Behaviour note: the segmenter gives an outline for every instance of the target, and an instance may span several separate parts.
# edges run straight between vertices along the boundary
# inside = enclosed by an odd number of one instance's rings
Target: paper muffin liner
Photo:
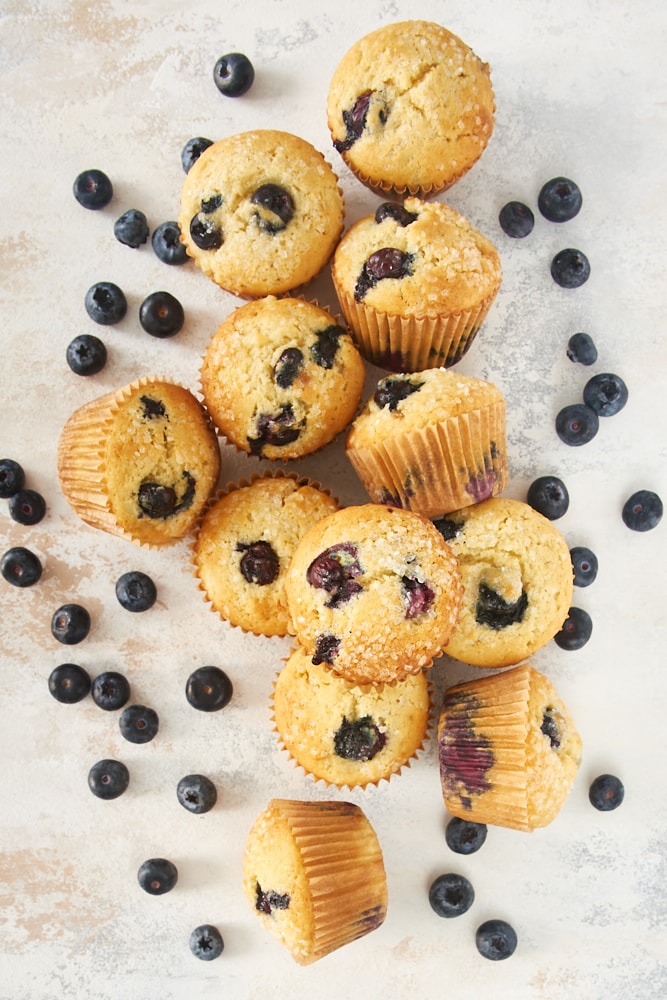
[[[199,533],[207,513],[213,508],[226,496],[235,491],[249,487],[259,480],[274,479],[290,479],[300,488],[306,486],[310,487],[329,497],[339,507],[339,501],[329,488],[324,486],[318,481],[292,471],[287,471],[280,467],[262,471],[256,471],[234,482],[230,482],[216,491],[209,499],[204,509],[198,518],[194,528],[194,535],[190,547],[190,565],[199,590],[210,611],[234,628],[245,634],[268,637],[284,637],[288,635],[287,623],[288,619],[286,606],[284,607],[285,629],[280,631],[264,631],[259,627],[249,628],[225,615],[222,609],[217,607],[210,596],[204,583],[201,578],[197,555],[197,546]]]
[[[414,372],[439,367],[449,368],[459,362],[472,344],[497,294],[501,282],[474,307],[454,314],[398,316],[374,309],[364,302],[357,302],[353,294],[338,286],[334,281],[339,304],[363,357],[378,367],[395,372]]]
[[[319,772],[309,766],[294,747],[290,746],[278,724],[275,713],[275,699],[276,689],[281,671],[274,676],[270,701],[270,719],[278,746],[294,765],[300,769],[306,777],[326,788],[334,787],[347,789],[376,787],[383,782],[387,784],[394,778],[410,768],[412,763],[420,757],[431,735],[434,723],[433,714],[433,687],[429,680],[425,678],[426,708],[421,735],[418,741],[413,741],[412,752],[403,755],[398,759],[388,760],[383,768],[379,769],[370,762],[358,762],[370,765],[366,769],[360,766],[357,777],[337,780],[322,773],[327,768],[321,768]],[[375,686],[369,685],[355,685],[336,675],[332,675],[343,690],[365,694],[371,691],[381,692],[384,687],[394,688],[400,684]],[[283,658],[284,668],[299,647],[295,647],[289,656]],[[322,664],[320,669],[334,673],[329,668]],[[409,679],[401,683],[408,683]]]
[[[62,491],[70,505],[82,520],[93,527],[123,538],[145,548],[154,549],[180,541],[192,528],[197,516],[195,512],[190,523],[179,537],[165,538],[163,542],[147,541],[139,535],[121,526],[111,509],[110,500],[106,491],[105,470],[105,442],[119,408],[135,391],[157,384],[169,384],[187,392],[200,407],[213,440],[217,440],[213,424],[204,405],[183,385],[169,378],[158,376],[145,376],[86,403],[71,414],[61,431],[57,452],[57,466]]]
[[[313,920],[313,937],[307,952],[292,953],[298,964],[307,965],[377,929],[385,920],[388,898],[385,871],[381,847],[375,832],[362,810],[354,804],[341,801],[301,801],[272,799],[268,808],[278,811],[287,824],[299,854],[309,891],[309,903]]]
[[[504,401],[496,401],[471,412],[444,419],[432,426],[410,430],[382,441],[371,447],[348,448],[346,453],[371,500],[408,509],[434,519],[501,493],[507,484],[506,433],[506,407]]]

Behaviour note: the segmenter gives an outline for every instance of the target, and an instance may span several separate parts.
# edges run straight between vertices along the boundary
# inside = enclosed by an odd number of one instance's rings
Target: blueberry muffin
[[[243,890],[249,905],[267,931],[276,937],[299,965],[307,965],[377,929],[385,920],[387,905],[387,886],[381,846],[371,825],[359,806],[343,801],[306,802],[273,799],[257,818],[248,835],[243,862]]]
[[[499,389],[487,381],[441,368],[405,375],[389,375],[379,380],[375,391],[353,423],[347,436],[346,453],[372,501],[401,507],[434,518],[501,493],[507,482],[505,400]]]
[[[561,809],[574,782],[581,759],[582,743],[569,712],[550,681],[527,663],[509,670],[450,687],[446,692],[438,726],[439,763],[443,798],[448,811],[453,815],[473,822],[503,826],[524,831],[546,826],[553,821]]]
[[[495,104],[489,69],[461,39],[440,25],[418,19],[388,24],[361,38],[347,51],[334,72],[328,92],[327,117],[334,146],[356,176],[373,189],[401,194],[432,195],[449,187],[473,166],[485,149],[493,131]]]
[[[193,546],[193,561],[199,586],[214,611],[232,624],[254,634],[285,636],[288,631],[288,619],[283,589],[286,570],[298,541],[316,521],[336,510],[338,505],[326,490],[302,477],[278,475],[265,476],[242,482],[213,499],[202,517]]]
[[[308,282],[328,262],[342,230],[344,206],[336,175],[320,153],[308,141],[286,132],[268,129],[239,133],[219,140],[205,150],[190,169],[183,186],[178,221],[185,250],[203,272],[225,290],[245,298],[284,293]]]
[[[393,685],[352,686],[323,664],[312,664],[312,658],[300,647],[296,647],[276,679],[273,694],[273,719],[281,744],[306,773],[335,786],[362,787],[390,778],[407,766],[423,746],[428,727],[430,708],[430,694],[426,675],[421,672]]]
[[[364,363],[349,333],[334,320],[329,312],[314,303],[295,298],[267,296],[244,305],[233,311],[220,326],[207,347],[201,370],[201,384],[204,400],[219,431],[240,450],[269,459],[295,459],[314,452],[328,443],[351,421],[359,406],[365,378]]]
[[[464,593],[458,622],[450,638],[446,653],[453,658],[475,666],[493,668],[513,665],[529,657],[553,638],[563,625],[572,602],[573,588],[573,571],[568,545],[554,524],[527,504],[520,501],[496,497],[451,513],[435,522],[457,558],[462,578]]]
[[[415,513],[379,505],[349,506],[322,519],[303,536],[295,551],[284,581],[291,631],[315,664],[323,663],[354,685],[394,683],[431,666],[432,659],[442,652],[457,621],[461,595],[460,577],[456,560],[442,536],[430,521]]]
[[[58,472],[64,495],[77,514],[88,524],[142,545],[155,546],[174,542],[190,533],[216,487],[220,470],[220,451],[215,430],[203,406],[187,388],[162,379],[144,378],[92,401],[79,408],[70,416],[61,433],[58,446]]]
[[[458,212],[441,202],[407,198],[401,205],[384,201],[374,212],[353,224],[344,234],[333,255],[332,276],[340,307],[363,356],[376,366],[400,373],[455,365],[469,349],[501,285],[501,262],[495,246]]]

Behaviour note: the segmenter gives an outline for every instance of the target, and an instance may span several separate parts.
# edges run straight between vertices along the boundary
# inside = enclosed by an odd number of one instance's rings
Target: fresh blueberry
[[[119,718],[119,726],[121,734],[126,740],[135,744],[143,744],[152,741],[157,734],[159,727],[159,717],[153,709],[142,705],[134,705],[126,707]]]
[[[476,930],[476,945],[480,954],[489,960],[496,961],[507,959],[513,954],[517,946],[517,937],[516,933],[510,924],[503,920],[497,919],[492,919],[484,922]]]
[[[91,689],[92,698],[96,705],[106,711],[114,711],[120,709],[128,702],[130,695],[130,686],[125,675],[115,671],[106,671],[96,676],[93,681]]]
[[[88,775],[88,784],[92,793],[99,798],[106,800],[111,800],[117,798],[127,790],[130,778],[128,769],[124,763],[113,759],[106,759],[96,762],[90,769]]]
[[[588,259],[582,251],[574,248],[567,248],[558,252],[552,260],[550,269],[553,279],[559,286],[569,289],[578,288],[586,282],[590,275],[590,264]]]
[[[163,291],[152,292],[141,304],[139,315],[141,326],[149,335],[162,339],[174,336],[181,330],[185,317],[183,308],[179,300],[169,292]]]
[[[585,385],[583,392],[584,403],[597,413],[601,417],[615,415],[624,407],[628,399],[628,389],[621,377],[612,373],[601,373],[592,377]]]
[[[0,459],[0,498],[6,499],[11,497],[24,487],[25,479],[25,475],[23,467],[16,461],[12,459]]]
[[[468,879],[455,873],[447,873],[436,878],[431,885],[429,891],[429,901],[432,908],[438,916],[449,918],[460,916],[470,908],[474,900],[474,891],[472,885]]]
[[[523,238],[529,235],[532,231],[534,227],[534,215],[531,209],[523,203],[518,201],[511,201],[504,205],[499,214],[499,222],[502,229],[505,234],[513,238]]]
[[[120,287],[112,282],[102,281],[91,286],[85,295],[85,308],[90,318],[95,322],[101,325],[112,325],[121,321],[127,313],[127,301],[124,293]]]
[[[189,259],[186,250],[180,238],[180,227],[176,221],[169,220],[158,225],[152,233],[151,241],[154,252],[160,261],[169,265],[179,265],[184,263]]]
[[[149,228],[146,216],[142,211],[135,209],[130,209],[121,215],[114,224],[114,234],[117,240],[122,244],[133,248],[137,248],[147,242],[149,232]]]
[[[42,574],[42,565],[38,556],[28,549],[21,546],[11,548],[4,553],[0,562],[0,571],[4,579],[15,587],[24,588],[34,585],[40,578]]]
[[[577,215],[582,205],[582,196],[578,185],[573,181],[564,177],[556,177],[546,182],[541,189],[538,196],[538,207],[543,216],[550,222],[562,222],[569,221]]]
[[[186,683],[186,697],[190,705],[199,710],[209,712],[216,711],[226,706],[231,699],[233,691],[232,683],[226,673],[218,667],[212,666],[205,666],[197,669],[191,674]]]
[[[117,599],[123,608],[131,612],[144,612],[153,606],[157,597],[157,589],[151,577],[140,571],[130,571],[120,576],[116,583],[115,590]]]
[[[43,496],[37,491],[24,487],[9,498],[8,509],[11,518],[18,523],[29,526],[39,523],[46,514],[46,505]]]
[[[448,822],[445,833],[446,843],[452,851],[459,854],[468,855],[475,853],[483,846],[487,836],[487,825],[467,820],[458,817],[454,817]]]
[[[534,509],[550,520],[556,520],[565,514],[569,506],[569,493],[564,483],[557,476],[547,475],[538,478],[530,484],[527,494],[527,502]]]
[[[254,80],[254,68],[248,57],[241,53],[233,52],[221,56],[214,65],[213,76],[215,84],[219,91],[226,96],[231,97],[241,96],[249,90]]]
[[[205,150],[213,144],[211,139],[201,137],[193,137],[186,142],[181,152],[181,161],[184,172],[187,174],[192,166]]]
[[[91,689],[91,681],[88,673],[84,668],[76,664],[64,663],[53,669],[48,678],[48,688],[53,697],[58,701],[65,704],[75,704],[87,696]]]
[[[624,504],[622,510],[622,518],[626,526],[632,530],[642,532],[655,528],[661,520],[663,512],[663,504],[660,497],[655,492],[647,490],[639,490],[631,495]]]
[[[592,633],[592,620],[586,611],[577,607],[570,607],[568,615],[561,629],[553,638],[556,643],[562,650],[573,651],[582,648],[588,641]]]
[[[572,446],[580,446],[589,442],[595,437],[599,428],[599,421],[597,413],[589,406],[584,403],[575,403],[563,407],[556,416],[555,425],[558,437],[566,444]]]
[[[210,961],[219,957],[222,953],[224,949],[224,942],[219,930],[214,926],[210,924],[203,924],[194,929],[191,934],[189,940],[189,946],[192,953],[196,958],[205,961]]]
[[[624,798],[624,786],[618,777],[610,774],[602,774],[594,779],[589,789],[589,799],[594,808],[600,811],[611,811],[620,806]]]
[[[79,204],[88,209],[97,210],[106,206],[111,200],[113,196],[113,186],[109,178],[102,170],[90,169],[82,172],[75,179],[73,186],[73,194]]]
[[[570,549],[570,553],[573,569],[573,577],[574,586],[581,587],[586,587],[593,583],[596,578],[598,570],[598,561],[596,556],[589,547],[582,546],[577,546]]]
[[[84,334],[76,337],[70,342],[66,350],[66,361],[71,370],[76,374],[82,376],[87,376],[96,374],[104,368],[107,360],[107,352],[105,344],[96,336],[88,334]]]
[[[160,895],[171,891],[177,883],[178,871],[176,867],[171,861],[161,858],[151,858],[142,863],[137,874],[139,885],[148,893],[152,895]]]
[[[587,333],[581,332],[577,332],[569,338],[566,354],[572,362],[577,362],[587,366],[594,364],[597,359],[598,355],[597,349],[591,337]]]
[[[199,774],[189,774],[179,781],[177,787],[177,797],[180,804],[188,811],[197,814],[203,814],[212,809],[217,800],[217,791],[213,782],[206,776]]]
[[[58,608],[52,617],[51,628],[52,635],[61,643],[69,645],[76,645],[85,639],[90,631],[91,623],[90,615],[86,608],[76,603],[69,603]]]

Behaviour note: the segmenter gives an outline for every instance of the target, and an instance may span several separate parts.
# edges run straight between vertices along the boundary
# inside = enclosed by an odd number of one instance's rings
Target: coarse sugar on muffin
[[[291,133],[272,129],[258,129],[229,136],[211,144],[190,168],[183,186],[178,221],[184,246],[202,272],[227,291],[245,298],[285,293],[310,281],[329,260],[343,227],[344,204],[337,177],[321,153],[307,141]]]
[[[354,685],[394,683],[431,666],[433,658],[441,654],[457,621],[462,589],[457,561],[440,533],[429,520],[412,512],[375,504],[346,507],[326,517],[308,530],[297,546],[286,574],[285,587],[291,631],[315,663],[324,663]]]
[[[469,349],[502,283],[501,261],[496,247],[461,214],[442,202],[407,198],[402,205],[384,202],[374,212],[358,220],[344,234],[335,251],[332,264],[332,277],[340,307],[363,356],[379,367],[398,372],[412,372],[434,367],[453,367]]]
[[[346,454],[373,502],[384,503],[415,511],[433,519],[501,493],[507,481],[506,430],[506,403],[500,390],[488,381],[441,368],[411,374],[389,375],[379,380],[376,389],[352,424],[346,439]]]
[[[392,777],[410,764],[424,744],[428,728],[430,709],[430,693],[426,675],[420,671],[395,684],[352,686],[324,664],[313,664],[311,657],[299,645],[292,652],[276,679],[273,694],[273,720],[282,745],[307,774],[339,787],[367,786]]]
[[[284,578],[293,552],[304,533],[319,519],[337,509],[337,503],[327,490],[305,478],[276,473],[243,480],[212,499],[201,520],[193,545],[193,562],[200,589],[220,617],[248,632],[260,635],[288,635],[288,619],[284,589]]]
[[[523,501],[495,497],[451,513],[435,522],[457,557],[463,583],[463,599],[458,622],[450,638],[446,653],[455,659],[475,666],[491,668],[509,666],[526,659],[549,642],[561,628],[570,608],[573,592],[573,569],[567,542],[554,524]]]
[[[407,20],[382,26],[356,41],[339,62],[331,80],[327,100],[327,119],[334,146],[357,178],[377,191],[432,195],[449,187],[473,166],[488,144],[494,125],[495,101],[488,63],[483,62],[464,41],[439,24],[423,20]]]
[[[217,485],[220,469],[220,448],[211,420],[199,400],[185,387],[161,378],[143,378],[86,403],[74,412],[63,427],[58,444],[58,472],[64,495],[76,513],[88,524],[137,543],[149,546],[172,543],[190,533]]]
[[[438,727],[439,764],[443,797],[448,811],[453,815],[473,822],[503,826],[524,831],[546,826],[553,821],[561,809],[574,782],[581,761],[582,741],[569,712],[550,680],[528,663],[511,669],[452,686],[446,691]]]
[[[307,965],[377,929],[385,919],[387,907],[387,883],[381,847],[374,829],[361,809],[355,804],[342,801],[296,801],[275,798],[256,819],[247,837],[243,863],[243,890],[248,903],[263,925],[288,951],[299,965]]]
[[[296,459],[320,449],[348,425],[359,407],[365,376],[365,365],[350,335],[322,306],[297,298],[267,296],[236,308],[217,329],[206,350],[201,369],[202,394],[218,430],[240,450],[269,459]]]

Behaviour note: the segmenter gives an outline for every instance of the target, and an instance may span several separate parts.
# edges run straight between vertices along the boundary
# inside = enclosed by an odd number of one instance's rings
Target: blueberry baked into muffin
[[[208,345],[201,368],[201,384],[204,400],[218,430],[241,451],[266,458],[286,460],[300,458],[321,448],[347,426],[358,409],[365,378],[364,363],[350,335],[324,308],[299,298],[266,296],[238,307],[221,324]]]
[[[358,178],[373,189],[404,194],[432,195],[449,187],[473,166],[485,149],[493,130],[495,104],[489,69],[461,39],[437,23],[411,19],[383,26],[359,39],[342,58],[331,79],[327,103],[327,119],[335,148]]]
[[[189,390],[177,384],[157,378],[145,378],[93,400],[76,410],[67,421],[61,433],[58,446],[58,472],[64,495],[77,514],[88,524],[140,544],[151,546],[175,542],[191,531],[216,487],[220,470],[220,450],[215,430],[203,406]]]
[[[469,349],[498,292],[502,278],[500,257],[495,246],[462,215],[441,201],[429,202],[412,197],[399,204],[383,201],[373,213],[357,221],[345,232],[333,255],[332,276],[340,307],[363,356],[378,367],[398,372],[412,372],[434,367],[453,367]]]
[[[206,148],[191,167],[183,184],[178,222],[184,247],[201,271],[227,291],[245,298],[284,293],[306,283],[324,267],[332,253],[343,227],[343,200],[336,176],[320,152],[302,138],[286,132],[268,129],[240,133],[221,139]]]

